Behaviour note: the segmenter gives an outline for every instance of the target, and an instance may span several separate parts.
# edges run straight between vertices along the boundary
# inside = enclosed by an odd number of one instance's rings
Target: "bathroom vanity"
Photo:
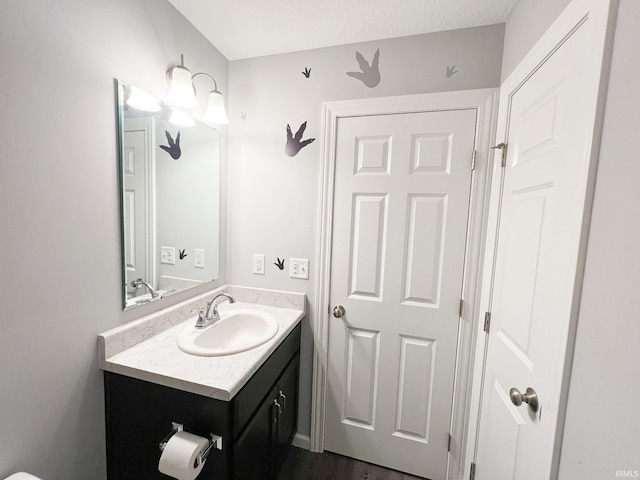
[[[176,347],[176,337],[194,319],[179,322],[179,312],[190,311],[192,305],[177,306],[174,316],[163,312],[105,333],[99,338],[101,367],[104,371],[106,418],[107,470],[109,480],[169,479],[157,469],[161,453],[159,444],[171,434],[173,423],[183,425],[184,431],[207,438],[212,434],[222,437],[222,450],[213,448],[198,479],[275,479],[296,430],[301,319],[304,315],[304,294],[297,297],[274,297],[272,292],[227,287],[238,300],[237,305],[220,305],[220,310],[235,308],[253,308],[268,312],[277,318],[279,329],[275,337],[263,345],[248,351],[219,357],[205,357],[186,354]],[[283,305],[288,308],[245,302],[248,300]],[[203,300],[196,299],[194,303],[199,307]],[[130,340],[132,335],[142,341]]]

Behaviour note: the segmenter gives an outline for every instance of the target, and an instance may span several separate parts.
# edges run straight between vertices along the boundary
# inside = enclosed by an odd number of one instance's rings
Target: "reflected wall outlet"
[[[289,278],[309,279],[309,260],[305,259],[291,258],[289,261]]]
[[[265,271],[265,264],[264,255],[262,254],[254,254],[253,257],[253,273],[256,274],[264,275]]]
[[[173,247],[169,247],[161,246],[160,249],[160,253],[161,257],[160,262],[163,264],[168,264],[175,265],[175,248]]]
[[[202,249],[194,249],[194,267],[199,268],[205,268],[204,254],[204,250]]]

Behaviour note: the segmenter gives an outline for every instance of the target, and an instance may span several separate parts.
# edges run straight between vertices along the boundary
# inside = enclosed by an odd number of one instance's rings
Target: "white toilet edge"
[[[19,472],[11,475],[4,480],[41,480],[41,479],[31,474],[23,472]]]

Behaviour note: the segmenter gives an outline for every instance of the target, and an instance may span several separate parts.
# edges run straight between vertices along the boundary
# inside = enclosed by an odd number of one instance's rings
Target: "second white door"
[[[326,407],[325,446],[327,450],[435,480],[445,479],[453,392],[457,338],[472,171],[471,165],[476,129],[476,109],[342,118],[338,120],[331,274],[331,307],[345,314],[339,318],[330,315]]]

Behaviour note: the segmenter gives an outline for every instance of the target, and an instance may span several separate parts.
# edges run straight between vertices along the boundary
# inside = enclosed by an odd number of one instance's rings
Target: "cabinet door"
[[[274,397],[283,410],[278,414],[272,438],[272,446],[273,450],[272,457],[273,464],[272,469],[273,473],[272,478],[276,475],[287,453],[291,441],[296,430],[297,418],[298,378],[299,366],[298,357],[295,357],[278,382],[274,392]]]
[[[233,479],[238,480],[260,480],[275,479],[288,450],[292,438],[296,430],[297,420],[297,406],[299,358],[296,354],[269,393],[265,398],[234,447],[233,462]]]
[[[270,478],[270,466],[271,450],[270,439],[272,435],[273,425],[273,408],[271,394],[262,404],[242,435],[236,443],[234,447],[233,458],[233,478],[236,480],[258,480]]]

